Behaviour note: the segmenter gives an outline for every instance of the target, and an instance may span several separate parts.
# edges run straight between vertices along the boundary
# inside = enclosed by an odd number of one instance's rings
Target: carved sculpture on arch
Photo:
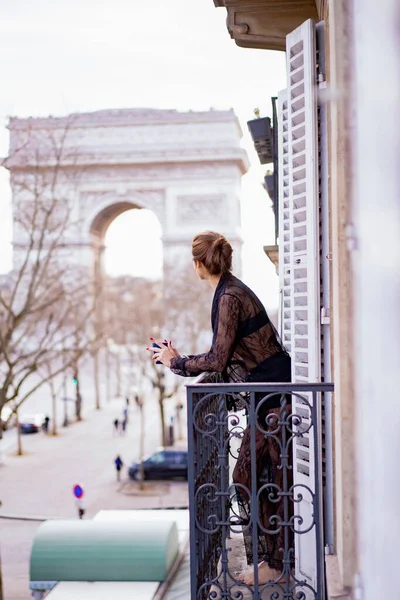
[[[240,177],[241,171],[237,165],[230,163],[223,163],[221,164],[205,161],[196,163],[156,164],[128,165],[108,165],[91,167],[83,172],[81,179],[83,183],[89,184],[100,180],[105,182],[118,180],[148,182],[171,180],[183,180],[194,179],[198,180],[219,179],[225,179],[230,180]]]
[[[194,194],[186,196],[177,196],[178,205],[177,218],[177,225],[202,225],[203,223],[212,222],[214,227],[223,226],[226,222],[226,216],[228,208],[227,203],[227,197],[223,194],[208,194],[204,195]]]

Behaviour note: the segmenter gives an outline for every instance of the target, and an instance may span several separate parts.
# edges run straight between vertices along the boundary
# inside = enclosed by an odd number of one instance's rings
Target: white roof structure
[[[171,578],[171,582],[72,582],[66,581],[58,583],[46,597],[50,600],[133,600],[154,600],[159,592],[161,583],[168,588],[163,596],[166,600],[187,600],[190,594],[190,567],[188,547],[189,533],[189,510],[168,509],[170,510],[100,510],[93,519],[94,521],[115,522],[127,521],[142,522],[146,521],[161,522],[171,521],[175,522],[178,530],[180,557],[181,561],[177,560],[176,571]]]
[[[134,599],[141,600],[151,600],[154,596],[159,586],[156,582],[61,582],[46,596],[50,600],[130,600]]]

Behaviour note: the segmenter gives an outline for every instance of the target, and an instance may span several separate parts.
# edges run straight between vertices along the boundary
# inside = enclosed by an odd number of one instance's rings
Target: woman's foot
[[[258,566],[258,581],[259,585],[263,585],[271,581],[279,580],[278,579],[281,574],[280,571],[270,568],[266,562],[262,561]],[[254,569],[252,568],[246,572],[235,577],[240,581],[248,585],[254,585]],[[283,576],[278,583],[284,583],[285,579]]]

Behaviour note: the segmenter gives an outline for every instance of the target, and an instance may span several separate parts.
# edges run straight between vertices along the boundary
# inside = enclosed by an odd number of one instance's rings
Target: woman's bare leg
[[[267,583],[270,581],[277,581],[281,573],[281,572],[268,566],[268,564],[263,560],[258,566],[258,581],[259,585]],[[236,577],[238,580],[242,581],[248,585],[254,585],[254,568],[252,568]],[[278,583],[284,583],[284,578],[282,577]]]

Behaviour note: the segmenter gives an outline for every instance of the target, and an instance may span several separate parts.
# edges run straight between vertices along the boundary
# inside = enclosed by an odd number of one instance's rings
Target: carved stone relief
[[[81,149],[88,149],[97,150],[106,153],[110,151],[110,147],[117,150],[125,148],[139,152],[146,148],[151,148],[153,152],[161,148],[166,149],[176,147],[182,148],[187,145],[190,150],[205,146],[209,148],[216,146],[233,147],[236,141],[236,124],[234,119],[230,122],[207,124],[203,123],[193,124],[166,124],[162,127],[143,125],[126,125],[122,127],[77,128],[71,130],[71,134],[66,142],[68,146],[76,146]]]
[[[199,195],[177,196],[177,216],[176,221],[178,225],[184,225],[211,222],[217,225],[223,225],[226,220],[226,215],[227,207],[226,196],[221,194],[203,195]]]
[[[219,164],[208,162],[199,162],[195,164],[153,165],[130,165],[93,167],[85,170],[82,175],[81,181],[85,183],[103,181],[143,180],[156,181],[188,179],[214,179],[225,178],[231,181],[239,178],[241,174],[240,169],[234,164]]]

